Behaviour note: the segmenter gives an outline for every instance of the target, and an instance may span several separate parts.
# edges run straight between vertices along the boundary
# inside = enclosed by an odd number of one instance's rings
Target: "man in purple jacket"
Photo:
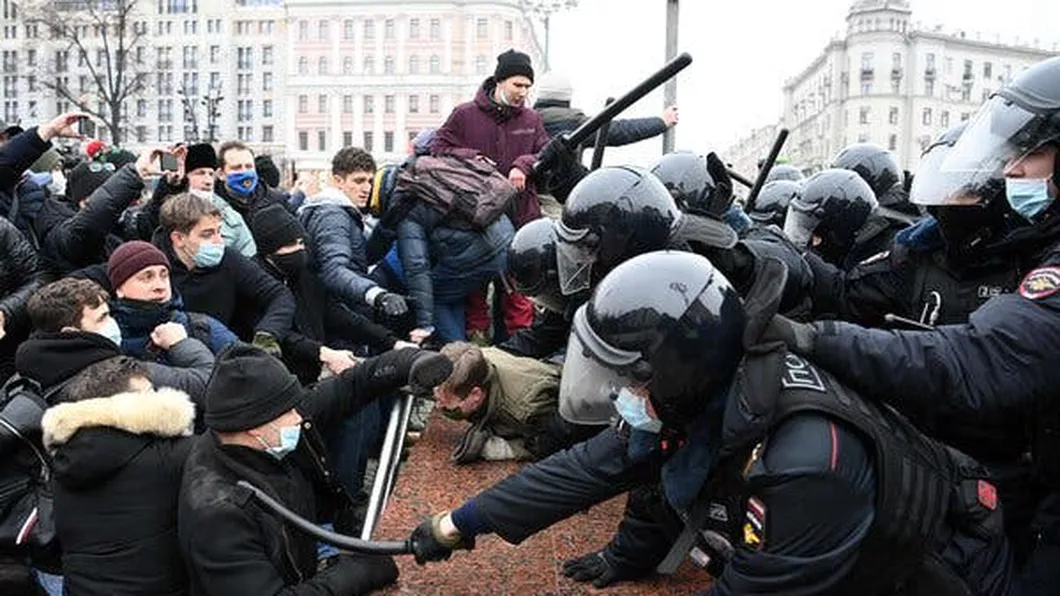
[[[528,222],[541,217],[541,210],[536,191],[528,179],[537,155],[550,140],[539,114],[524,104],[534,80],[534,73],[529,55],[513,50],[509,50],[499,55],[494,75],[484,81],[473,101],[458,105],[437,133],[432,145],[434,155],[452,155],[490,160],[521,191],[515,199],[513,223],[516,229]],[[509,333],[531,324],[533,317],[533,305],[519,294],[505,293],[502,299],[506,327]],[[468,302],[468,332],[473,336],[490,327],[484,298],[475,296]]]

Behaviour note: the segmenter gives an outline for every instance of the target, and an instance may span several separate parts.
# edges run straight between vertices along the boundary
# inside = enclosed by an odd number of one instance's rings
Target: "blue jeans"
[[[64,592],[63,587],[63,576],[47,573],[34,568],[32,571],[38,586],[49,596],[63,596]]]
[[[345,488],[354,496],[363,489],[364,477],[368,459],[375,454],[395,398],[387,397],[373,401],[354,414],[343,421],[332,436],[326,437],[331,455],[333,469]]]
[[[432,279],[435,335],[441,342],[462,341],[466,339],[466,323],[465,318],[467,297],[473,292],[479,291],[492,279],[506,268],[507,258],[507,251],[502,250],[489,261],[468,269],[459,269],[443,264],[436,265],[431,272]]]

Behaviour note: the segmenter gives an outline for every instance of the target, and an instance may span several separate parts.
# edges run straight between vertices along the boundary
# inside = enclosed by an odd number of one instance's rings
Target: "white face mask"
[[[123,338],[121,330],[116,320],[111,316],[100,330],[96,331],[97,334],[102,336],[114,343],[117,347],[121,347]]]
[[[204,199],[211,200],[213,196],[213,192],[208,190],[192,189],[189,188],[188,192],[193,196]]]

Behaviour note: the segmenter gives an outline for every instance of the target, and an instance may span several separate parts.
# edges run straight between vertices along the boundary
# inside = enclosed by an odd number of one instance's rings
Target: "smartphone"
[[[177,159],[172,153],[161,153],[160,158],[160,169],[164,172],[174,172],[178,171],[179,167]]]

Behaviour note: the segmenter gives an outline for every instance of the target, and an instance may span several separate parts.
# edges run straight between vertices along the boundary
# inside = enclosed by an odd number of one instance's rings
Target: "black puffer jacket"
[[[43,280],[37,255],[30,244],[16,227],[6,219],[0,218],[0,311],[3,315],[5,336],[0,342],[0,380],[4,379],[13,372],[13,357],[18,344],[28,336],[29,326],[26,314],[26,304],[31,294],[41,286]]]
[[[76,209],[74,205],[53,197],[47,199],[35,223],[36,233],[41,242],[41,253],[46,269],[51,273],[62,275],[83,267],[106,261],[110,253],[122,240],[115,232],[123,212],[139,198],[144,185],[133,164],[128,164],[120,169],[90,195],[83,209]]]
[[[185,437],[191,432],[195,409],[187,394],[165,387],[157,391],[134,392],[54,406],[47,411],[42,422],[45,444],[53,454],[56,529],[62,546],[66,596],[179,596],[187,593],[187,580],[177,537],[177,505],[183,466],[193,440]]]

